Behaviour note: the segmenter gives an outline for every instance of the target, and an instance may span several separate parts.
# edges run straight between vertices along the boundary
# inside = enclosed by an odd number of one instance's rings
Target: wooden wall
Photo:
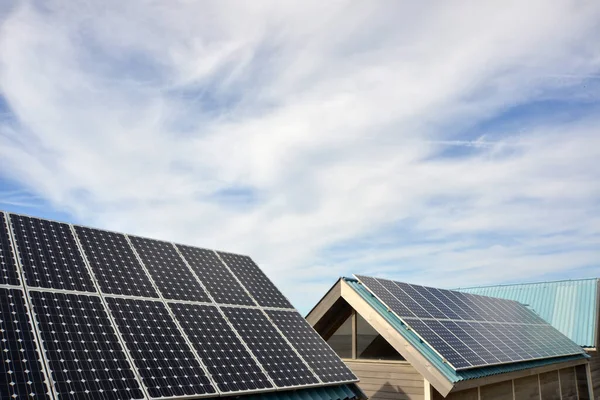
[[[498,382],[462,391],[452,392],[445,398],[431,386],[432,400],[588,400],[587,380],[578,388],[576,368],[583,367],[585,377],[585,365],[575,367],[570,367],[515,379]],[[600,398],[595,395],[596,399]]]
[[[345,363],[357,376],[361,380],[358,384],[370,400],[424,400],[424,379],[415,368],[411,366],[408,362],[394,361],[378,361],[350,359],[344,359]]]
[[[590,365],[592,381],[594,396],[596,399],[600,399],[600,356],[597,351],[590,351],[588,354],[592,357],[590,360]]]

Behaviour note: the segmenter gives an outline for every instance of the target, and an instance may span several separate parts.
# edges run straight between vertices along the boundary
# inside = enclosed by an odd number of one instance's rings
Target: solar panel
[[[93,283],[84,263],[69,225],[61,223],[16,215],[12,215],[11,219],[20,261],[24,273],[26,284],[31,287],[39,287],[90,292],[95,291]]]
[[[180,300],[185,300],[203,302],[209,302],[210,300],[192,273],[176,250],[173,244],[165,242],[133,236],[129,236],[131,242],[162,295],[165,299]]]
[[[151,282],[123,234],[76,226],[75,230],[94,275],[103,293],[147,297],[159,297]]]
[[[32,398],[45,399],[50,399],[48,382],[43,371],[42,361],[37,346],[29,315],[22,290],[14,289],[0,288],[0,377],[0,381],[5,383],[0,385],[0,399]]]
[[[357,380],[314,332],[250,258],[122,234],[0,212],[0,360],[0,399],[20,398],[112,400],[164,398],[175,399],[240,395],[291,388],[353,382]],[[272,316],[278,326],[267,316],[266,310],[274,310]]]
[[[106,298],[108,306],[113,317],[145,386],[150,396],[156,398],[182,396],[200,395],[216,392],[194,354],[163,303],[159,301],[140,300],[117,298]]]
[[[584,353],[582,349],[525,307],[513,301],[426,287],[376,278],[356,276],[362,284],[384,303],[435,351],[457,370],[538,359]]]
[[[238,338],[217,307],[208,305],[170,303],[169,306],[216,383],[221,392],[241,392],[274,387],[256,361],[245,347],[242,341]]]
[[[267,311],[269,317],[277,327],[305,360],[321,381],[329,383],[336,382],[349,381],[357,379],[351,371],[339,358],[336,354],[321,338],[321,337],[299,313],[295,311],[271,310]]]
[[[319,382],[305,364],[284,339],[260,310],[243,308],[223,307],[223,311],[229,320],[266,371],[277,386],[284,387],[318,384]]]
[[[92,295],[86,295],[30,291],[33,308],[39,327],[42,342],[48,362],[55,389],[60,399],[143,399],[144,395],[123,350],[112,325],[99,297]]]
[[[21,285],[14,255],[9,234],[8,225],[4,213],[0,213],[0,284],[9,285],[15,285],[19,286]]]
[[[220,257],[249,292],[259,305],[268,307],[289,308],[293,308],[289,302],[269,279],[252,260],[250,257],[236,254],[222,252],[218,252]]]
[[[235,278],[219,258],[214,251],[189,246],[177,245],[177,247],[195,273],[202,282],[206,289],[217,303],[225,304],[248,305],[253,305],[255,304]]]

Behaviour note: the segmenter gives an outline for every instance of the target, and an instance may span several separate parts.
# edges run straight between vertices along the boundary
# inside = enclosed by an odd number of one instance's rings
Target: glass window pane
[[[334,333],[327,341],[331,348],[342,358],[352,358],[352,316],[349,316],[344,322]]]
[[[357,354],[359,359],[401,360],[405,359],[380,335],[377,332],[363,317],[357,314]]]

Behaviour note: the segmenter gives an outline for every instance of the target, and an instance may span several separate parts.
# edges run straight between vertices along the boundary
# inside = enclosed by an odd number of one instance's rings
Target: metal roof
[[[260,393],[237,397],[241,400],[344,400],[365,399],[366,397],[358,387],[354,384],[346,384],[343,385],[319,387],[295,390],[291,391],[284,391]]]
[[[570,356],[528,361],[459,371],[454,370],[413,332],[391,311],[356,280],[351,278],[343,278],[346,283],[357,293],[392,326],[405,339],[451,382],[455,383],[466,380],[481,378],[488,376],[534,368],[552,364],[590,357],[583,354]]]
[[[526,305],[561,332],[582,347],[591,348],[596,347],[596,336],[598,301],[598,278],[591,279],[567,280],[535,283],[459,288],[454,290],[475,294],[514,300]]]

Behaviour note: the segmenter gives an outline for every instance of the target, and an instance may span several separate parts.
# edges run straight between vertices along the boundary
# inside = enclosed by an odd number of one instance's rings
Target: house
[[[473,287],[456,289],[463,292],[514,300],[526,305],[561,332],[586,350],[591,357],[590,365],[593,389],[597,396],[600,395],[600,358],[597,351],[598,347],[598,302],[600,279],[596,278],[589,279],[565,280],[546,282]]]
[[[400,297],[393,295],[382,302],[383,294],[376,295],[362,280],[368,277],[340,278],[309,313],[305,318],[338,354],[360,379],[359,386],[370,399],[378,400],[405,399],[415,400],[448,399],[592,399],[593,393],[589,380],[590,372],[588,356],[575,344],[545,323],[533,331],[552,329],[558,341],[569,344],[571,355],[549,356],[518,362],[508,362],[472,368],[456,369],[439,351],[443,343],[433,343],[433,339],[423,340],[423,332],[401,317],[389,303]],[[416,308],[457,309],[458,300],[448,300],[444,304],[423,298],[416,300],[409,298],[398,302],[398,307]],[[508,338],[514,328],[514,323],[498,324]],[[522,315],[525,308],[514,301],[509,304]],[[489,297],[472,296],[469,301],[491,301]],[[529,342],[531,346],[543,351],[542,343]],[[447,290],[456,298],[470,295]],[[469,348],[461,348],[457,357],[469,352]],[[534,313],[528,311],[528,318],[537,318]],[[502,344],[493,345],[498,352]],[[441,291],[433,288],[424,288],[431,291]],[[464,317],[462,323],[470,323]],[[513,349],[521,348],[514,344]],[[497,337],[505,334],[498,332]]]

